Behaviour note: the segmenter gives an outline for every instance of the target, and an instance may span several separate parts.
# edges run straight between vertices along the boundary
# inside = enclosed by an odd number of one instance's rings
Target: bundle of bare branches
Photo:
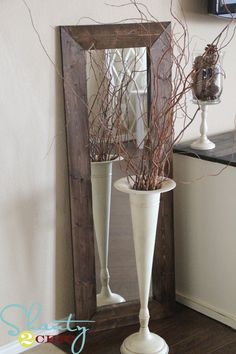
[[[149,68],[154,67],[149,80],[149,73],[147,73],[146,86],[142,88],[141,94],[135,80],[139,71],[138,65],[140,58],[138,53],[134,55],[132,63],[127,63],[122,53],[120,57],[120,64],[119,81],[115,82],[111,72],[111,63],[108,59],[109,52],[104,53],[102,60],[95,59],[94,51],[90,53],[90,64],[98,87],[90,105],[90,149],[92,161],[102,161],[113,159],[119,155],[123,157],[126,162],[126,171],[133,188],[139,190],[155,190],[161,187],[164,178],[170,176],[172,150],[174,145],[193,121],[199,111],[199,107],[190,115],[187,108],[186,95],[192,90],[196,93],[199,77],[202,73],[202,67],[195,62],[193,68],[188,66],[192,60],[190,50],[190,42],[188,28],[184,16],[180,19],[173,13],[172,1],[170,10],[172,17],[178,28],[176,32],[163,28],[166,43],[161,55],[157,59],[147,50],[147,60]],[[214,67],[213,59],[217,60],[220,50],[226,46],[231,40],[233,35],[229,38],[229,22],[219,34],[198,58],[198,64],[211,60],[208,64]],[[143,140],[138,142],[134,131],[127,122],[130,116],[130,108],[131,92],[136,91],[136,103],[140,103],[139,116],[135,116],[136,122],[142,119],[144,128]],[[130,0],[128,4],[121,6],[134,6],[138,12],[140,23],[146,23],[154,22],[162,26],[163,24],[151,14],[145,5],[134,0]],[[175,123],[180,114],[183,118],[182,128],[178,134],[174,134]],[[148,93],[148,107],[143,108],[143,92]],[[151,39],[151,33],[147,32],[148,27],[143,26],[147,40]],[[213,95],[212,88],[211,84],[211,96]],[[201,98],[196,95],[197,99]]]
[[[129,106],[129,91],[131,84],[135,82],[136,65],[139,59],[136,53],[127,64],[125,57],[125,49],[119,50],[117,57],[115,51],[109,50],[99,50],[93,49],[88,52],[89,56],[87,74],[87,83],[89,94],[89,129],[90,155],[91,161],[107,161],[116,159],[119,153],[117,148],[120,140],[124,139],[125,134],[129,131],[128,104]],[[116,65],[117,77],[113,75],[113,65]],[[115,64],[113,58],[116,57]],[[131,131],[128,135],[131,136]]]

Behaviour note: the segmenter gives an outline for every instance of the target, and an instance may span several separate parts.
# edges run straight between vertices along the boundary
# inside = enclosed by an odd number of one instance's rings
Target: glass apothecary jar
[[[225,75],[222,65],[223,61],[223,53],[219,52],[215,45],[209,44],[205,49],[205,53],[194,53],[193,63],[192,80],[192,90],[193,102],[196,103],[214,104],[220,103],[220,99],[223,89],[223,82]]]

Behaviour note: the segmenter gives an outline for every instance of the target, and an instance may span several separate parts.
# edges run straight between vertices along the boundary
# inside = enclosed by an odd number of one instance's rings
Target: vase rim
[[[218,99],[209,101],[204,101],[196,99],[193,98],[192,101],[193,103],[198,105],[201,106],[206,106],[215,105],[221,103],[220,96]]]
[[[118,156],[118,157],[112,160],[100,161],[91,161],[91,164],[107,164],[113,162],[122,161],[124,158],[122,156]],[[111,155],[109,156],[113,156],[115,155]]]
[[[173,180],[169,178],[165,177],[163,177],[163,185],[160,189],[154,190],[146,190],[148,191],[142,190],[136,190],[132,189],[131,185],[128,180],[127,177],[123,177],[115,182],[114,185],[115,188],[120,191],[123,192],[130,194],[140,194],[138,195],[145,194],[158,194],[167,192],[173,190],[176,186],[176,182]]]

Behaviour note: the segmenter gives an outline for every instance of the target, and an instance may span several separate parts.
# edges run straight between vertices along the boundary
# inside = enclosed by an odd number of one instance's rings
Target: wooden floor
[[[157,322],[151,322],[150,326],[151,330],[160,335],[166,340],[170,348],[169,354],[236,354],[236,332],[220,323],[213,320],[183,306],[179,306],[174,316]],[[120,354],[120,345],[124,339],[138,329],[137,325],[102,332],[94,334],[94,333],[89,334],[83,354]],[[71,353],[70,346],[61,345],[60,348],[67,353]]]
[[[47,344],[42,344],[30,350],[27,350],[27,354],[63,354],[64,352],[57,348],[53,345],[49,343],[45,343]]]

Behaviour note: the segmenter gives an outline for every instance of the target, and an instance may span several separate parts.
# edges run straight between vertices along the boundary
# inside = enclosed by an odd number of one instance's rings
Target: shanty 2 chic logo
[[[95,321],[75,321],[71,313],[65,321],[54,321],[51,325],[44,323],[40,325],[36,325],[36,321],[38,323],[40,315],[42,312],[42,305],[34,303],[28,308],[20,304],[11,304],[0,309],[0,322],[7,326],[9,336],[13,336],[18,338],[18,340],[22,347],[29,348],[37,343],[61,343],[65,342],[71,345],[71,350],[72,354],[78,354],[82,352],[85,346],[87,334],[90,328],[80,325],[83,323],[91,323]],[[8,318],[13,316],[18,319],[23,317],[25,322],[24,328],[18,327],[16,323]],[[59,336],[51,335],[55,331],[71,333],[70,335],[64,333]]]

